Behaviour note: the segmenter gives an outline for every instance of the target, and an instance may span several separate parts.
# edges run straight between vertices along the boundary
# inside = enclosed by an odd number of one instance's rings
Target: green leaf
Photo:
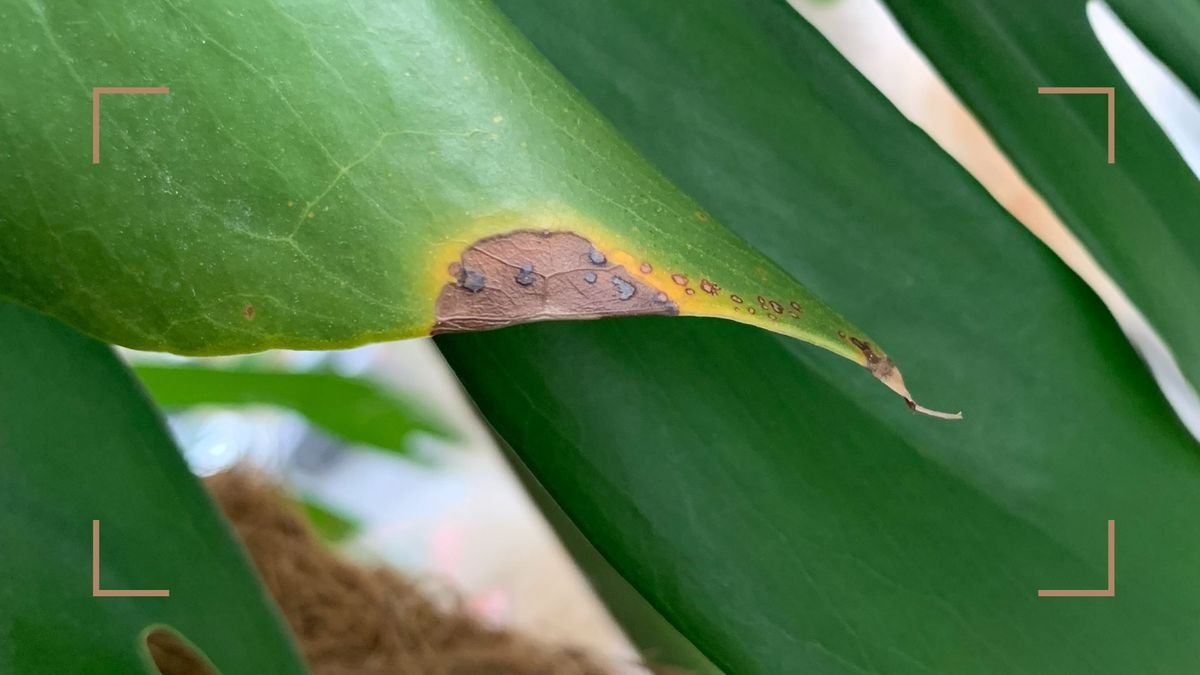
[[[846,376],[846,365],[768,334],[714,321],[644,318],[610,322],[532,325],[486,334],[438,337],[440,346],[484,414],[606,559],[677,628],[727,673],[1070,673],[1189,672],[1200,647],[1200,536],[1200,456],[1106,311],[1089,290],[783,3],[697,0],[681,12],[667,3],[505,0],[501,6],[568,78],[681,187],[702,199],[715,215],[839,306],[870,319],[926,389],[963,392],[964,423],[938,425],[879,404],[881,394]],[[1115,598],[1038,598],[1037,589],[1104,588],[1107,519],[1117,521]]]
[[[1116,13],[1162,62],[1166,64],[1191,90],[1196,96],[1200,96],[1200,42],[1195,38],[1200,32],[1200,3],[1195,0],[1108,0]]]
[[[1016,0],[1004,3],[968,2],[931,3],[914,0],[886,0],[902,26],[1026,176],[1164,338],[1191,384],[1200,388],[1200,316],[1194,300],[1200,293],[1200,229],[1196,226],[1200,203],[1200,183],[1114,66],[1097,39],[1085,14],[1086,0]],[[1163,22],[1174,23],[1191,38],[1191,49],[1179,48],[1165,30],[1152,32],[1168,63],[1188,62],[1196,52],[1195,37],[1200,28],[1200,4],[1186,0],[1166,17],[1163,3],[1151,2],[1131,11],[1127,3],[1122,16],[1138,16],[1160,28]],[[1115,90],[1115,164],[1107,164],[1107,104],[1103,95],[1037,95],[1041,86],[1113,86]],[[1197,84],[1189,70],[1179,74]]]
[[[309,498],[298,498],[293,501],[302,511],[308,523],[323,541],[332,544],[340,543],[355,534],[359,528],[357,523]]]
[[[897,370],[879,347],[782,270],[715,221],[639,156],[485,0],[327,3],[286,0],[250,5],[234,0],[194,3],[125,0],[105,5],[34,0],[0,9],[0,55],[14,76],[0,80],[0,195],[0,293],[55,315],[104,340],[136,348],[198,354],[242,352],[274,347],[335,348],[371,341],[556,318],[678,313],[730,318],[803,339],[854,360],[911,401]],[[101,164],[89,164],[88,117],[95,86],[167,86],[169,95],[101,95]]]
[[[154,399],[163,407],[175,409],[206,405],[234,405],[265,404],[290,409],[306,417],[309,421],[345,441],[403,453],[410,434],[420,432],[443,438],[456,438],[453,431],[419,404],[401,397],[372,382],[328,372],[271,372],[186,366],[179,367],[140,365],[135,371]]]
[[[522,485],[592,588],[653,672],[666,675],[678,669],[681,675],[721,675],[722,671],[717,668],[667,621],[605,560],[509,446],[498,438],[498,444]]]
[[[179,631],[225,673],[305,673],[284,626],[239,546],[173,445],[161,421],[129,373],[107,346],[82,336],[54,320],[8,303],[0,303],[0,554],[0,673],[156,673],[144,654],[142,632],[163,624]],[[100,587],[104,589],[167,589],[170,597],[92,597],[92,520],[100,521]]]

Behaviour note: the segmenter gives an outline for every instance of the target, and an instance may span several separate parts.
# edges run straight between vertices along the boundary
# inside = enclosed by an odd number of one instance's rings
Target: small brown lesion
[[[561,319],[577,319],[637,315],[678,315],[678,307],[663,291],[640,280],[622,266],[610,263],[607,254],[576,233],[519,230],[478,240],[463,250],[458,262],[450,266],[447,283],[442,287],[436,302],[433,334],[452,332],[493,329],[526,322]]]
[[[253,320],[256,314],[256,309],[252,304],[246,303],[242,310],[243,317],[247,320]]]
[[[867,363],[867,367],[874,376],[881,380],[886,380],[892,373],[895,369],[895,365],[891,358],[886,356],[880,356],[870,342],[851,335],[848,339],[863,355]]]

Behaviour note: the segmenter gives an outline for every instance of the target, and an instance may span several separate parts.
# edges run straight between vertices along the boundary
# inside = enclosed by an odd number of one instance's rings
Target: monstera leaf
[[[1063,220],[1074,231],[1165,339],[1192,385],[1200,387],[1200,315],[1193,300],[1200,292],[1200,230],[1195,223],[1200,204],[1200,182],[1143,107],[1102,48],[1087,19],[1087,0],[929,3],[910,0],[885,0],[903,26]],[[1145,30],[1148,44],[1159,47],[1165,62],[1180,66],[1179,74],[1197,91],[1196,67],[1200,67],[1200,4],[1192,0],[1172,1],[1115,2],[1119,14]],[[1103,96],[1076,95],[1036,96],[1039,86],[1112,86],[1115,90],[1115,164],[1107,164],[1108,108]]]
[[[926,389],[962,392],[965,422],[950,426],[895,413],[837,363],[760,332],[697,320],[632,319],[610,322],[524,326],[497,333],[439,337],[440,344],[484,414],[592,543],[682,633],[728,673],[1069,673],[1186,672],[1193,667],[1200,627],[1200,587],[1191,580],[1200,558],[1200,455],[1103,307],[1083,284],[847,65],[818,34],[782,3],[698,0],[684,12],[664,3],[507,0],[500,4],[529,37],[663,171],[746,239],[852,315],[874,317],[879,336]],[[1039,598],[1039,589],[1106,589],[1106,527],[1115,520],[1116,582],[1114,597]],[[1137,146],[1137,125],[1127,126],[1125,142]]]
[[[730,232],[641,158],[486,1],[183,3],[124,0],[101,8],[79,2],[6,5],[0,12],[0,58],[18,75],[0,81],[6,113],[0,131],[0,293],[60,317],[100,338],[135,348],[203,355],[275,348],[332,348],[391,338],[498,327],[528,321],[644,314],[720,316],[811,341],[861,364],[915,407],[899,373],[882,349],[772,262]],[[158,95],[118,94],[127,83],[159,84]],[[90,108],[95,146],[85,143]]]
[[[54,320],[8,303],[0,303],[0,504],[0,543],[0,672],[18,674],[61,673],[156,673],[145,639],[158,630],[184,635],[221,673],[305,673],[279,617],[225,524],[173,445],[162,422],[134,378],[107,346],[81,335]],[[96,590],[165,590],[168,597],[95,596]]]
[[[108,341],[202,355],[286,346],[328,348],[388,338],[499,327],[551,318],[624,317],[615,321],[538,323],[436,338],[481,411],[596,552],[686,644],[704,654],[693,662],[733,673],[1070,673],[1189,672],[1198,648],[1200,589],[1191,579],[1200,559],[1200,455],[1093,294],[781,1],[499,0],[499,9],[478,1],[195,3],[125,0],[100,6],[35,1],[0,5],[0,56],[17,76],[0,78],[0,292]],[[1036,97],[1036,87],[1117,76],[1081,25],[1083,3],[889,3],[904,25],[1190,367],[1196,354],[1196,234],[1181,217],[1196,211],[1198,190],[1157,128],[1118,81],[1118,165],[1103,163],[1104,108],[1093,99]],[[108,375],[27,354],[92,343],[42,319],[13,361],[12,424],[52,423],[24,412],[40,392],[76,420]],[[885,343],[919,386],[968,411],[963,423],[942,424],[910,414],[845,362],[789,339],[797,336],[858,363],[908,397],[889,356],[829,307],[838,307]],[[1185,9],[1157,2],[1117,6],[1191,83]],[[134,616],[94,640],[103,653],[123,653],[148,619],[172,625],[210,652],[217,634],[175,615],[155,617]],[[21,666],[52,649],[49,636],[88,634],[60,613],[0,655]],[[165,96],[102,95],[99,164],[89,164],[88,128],[94,86],[168,86]],[[164,442],[149,457],[124,448],[122,430],[99,425],[104,460],[182,467]],[[48,507],[17,481],[1,524],[22,537],[38,537],[28,515]],[[1040,598],[1038,589],[1106,588],[1108,520],[1118,532],[1116,593],[1088,598]],[[82,506],[66,455],[53,455],[43,483]],[[233,672],[289,672],[295,661],[272,668],[237,651],[217,665]],[[90,412],[127,424],[130,413],[107,401]],[[16,455],[7,476],[28,476],[37,455]],[[263,658],[287,652],[278,636],[263,635]],[[49,579],[21,556],[14,578]],[[250,602],[261,632],[274,617]],[[215,523],[201,499],[185,509]],[[243,578],[242,597],[260,597]]]

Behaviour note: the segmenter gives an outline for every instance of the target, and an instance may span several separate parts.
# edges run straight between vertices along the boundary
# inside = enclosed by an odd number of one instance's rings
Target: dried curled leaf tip
[[[868,365],[873,375],[891,389],[902,397],[910,409],[917,413],[941,419],[952,420],[961,420],[963,417],[961,412],[953,413],[947,413],[927,408],[919,404],[913,399],[904,382],[901,374],[889,357],[885,358],[880,362],[886,364],[886,368],[877,369]]]
[[[849,341],[863,354],[867,362],[866,366],[875,377],[893,391],[903,397],[909,408],[914,412],[940,419],[953,420],[962,420],[962,412],[948,413],[927,408],[919,404],[913,399],[904,382],[902,375],[890,357],[878,355],[870,343],[855,337],[848,337]]]

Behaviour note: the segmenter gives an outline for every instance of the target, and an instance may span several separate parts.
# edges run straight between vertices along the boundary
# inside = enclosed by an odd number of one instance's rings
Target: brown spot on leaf
[[[740,296],[732,293],[729,297],[731,301],[738,304],[742,304],[743,300]]]
[[[771,299],[768,303],[775,314],[782,314],[783,308],[781,304]]]
[[[679,309],[662,291],[633,277],[621,265],[607,265],[607,256],[586,239],[572,232],[538,232],[522,230],[481,239],[464,249],[458,262],[450,267],[450,277],[437,297],[432,333],[492,329],[525,322],[559,319],[575,319],[625,315],[676,315]]]
[[[687,286],[688,282],[688,277],[681,274],[676,273],[671,275],[672,281],[678,285],[683,286]]]
[[[643,262],[640,266],[640,271],[644,274],[650,274],[653,270],[652,266],[647,262]]]
[[[458,287],[463,289],[471,293],[477,293],[483,290],[486,286],[486,275],[481,271],[462,265],[460,267],[456,282]]]
[[[720,286],[705,278],[701,280],[701,290],[710,295],[717,295],[720,290]]]
[[[693,214],[697,220],[704,221],[708,221],[708,216],[705,212],[701,211],[697,211]]]
[[[867,362],[867,367],[872,373],[876,377],[882,380],[886,379],[895,368],[894,362],[888,357],[882,357],[876,352],[871,343],[852,336],[847,339],[863,354]]]
[[[248,303],[243,307],[242,314],[246,320],[251,320],[255,317],[256,311],[253,305]]]
[[[613,285],[617,291],[617,296],[619,300],[624,301],[628,300],[636,294],[636,288],[633,284],[619,276],[614,275],[611,280]]]
[[[695,293],[694,289],[693,289],[689,287],[685,289],[685,293],[690,296],[690,295],[694,295]]]
[[[532,265],[524,265],[519,270],[514,279],[519,285],[528,286],[532,284],[537,280]]]
[[[791,308],[797,312],[804,312],[802,305],[795,301],[791,301],[790,304]]]

